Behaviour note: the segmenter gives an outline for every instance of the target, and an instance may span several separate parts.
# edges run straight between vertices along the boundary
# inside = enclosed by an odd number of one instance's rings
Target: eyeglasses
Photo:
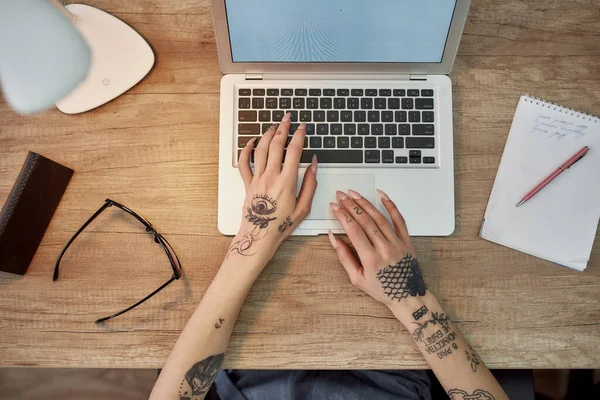
[[[56,262],[53,277],[54,282],[58,279],[60,262],[63,256],[69,247],[73,242],[86,227],[104,211],[110,207],[114,206],[126,212],[132,216],[145,226],[146,232],[150,232],[154,237],[154,241],[160,245],[166,253],[171,265],[173,273],[172,277],[165,283],[138,302],[123,310],[106,317],[98,319],[94,322],[99,323],[117,317],[129,311],[143,303],[155,295],[175,280],[177,280],[184,274],[179,260],[172,247],[166,239],[159,233],[155,229],[149,221],[130,209],[110,199],[106,199],[104,204],[87,220],[71,238],[67,243],[61,252]]]

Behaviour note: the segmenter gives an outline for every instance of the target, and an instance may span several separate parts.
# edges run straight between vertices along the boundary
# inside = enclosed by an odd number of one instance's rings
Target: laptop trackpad
[[[375,177],[371,174],[338,174],[327,173],[318,175],[318,184],[313,203],[311,212],[306,220],[330,220],[335,219],[329,207],[329,202],[336,202],[336,191],[338,190],[346,192],[349,189],[356,191],[370,201],[374,203],[375,195]],[[298,186],[299,191],[302,179],[299,179]]]

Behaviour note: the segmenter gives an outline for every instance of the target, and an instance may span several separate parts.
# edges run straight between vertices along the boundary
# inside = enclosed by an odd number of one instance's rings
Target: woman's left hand
[[[239,160],[238,167],[245,186],[246,196],[244,203],[242,224],[228,251],[226,258],[245,256],[258,256],[264,266],[272,257],[279,246],[307,216],[310,212],[316,186],[317,161],[315,156],[306,170],[299,195],[296,198],[299,165],[306,133],[306,124],[301,124],[294,134],[292,139],[286,149],[286,143],[290,127],[290,113],[284,116],[280,124],[274,124],[260,139],[254,153],[254,173],[250,166],[250,159],[255,140],[250,140],[241,153]],[[285,151],[285,163],[283,161]]]

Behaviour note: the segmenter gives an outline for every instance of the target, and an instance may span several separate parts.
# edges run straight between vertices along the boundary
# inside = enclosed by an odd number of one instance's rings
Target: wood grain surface
[[[155,368],[162,366],[178,335],[215,274],[230,241],[217,231],[217,160],[220,74],[209,0],[85,0],[129,23],[149,41],[156,55],[156,66],[140,84],[105,106],[77,116],[64,115],[55,109],[29,118],[16,115],[4,103],[0,104],[0,203],[6,199],[29,149],[75,169],[75,174],[25,277],[0,272],[0,364],[13,366]],[[456,324],[491,368],[598,368],[600,364],[600,248],[597,240],[586,272],[579,273],[482,240],[478,232],[519,96],[524,92],[592,113],[600,114],[600,0],[501,1],[474,0],[453,72],[456,187],[456,232],[448,238],[415,238],[415,244],[426,280]],[[324,236],[292,239],[285,243],[252,289],[235,328],[224,366],[228,368],[312,368],[383,369],[428,367],[407,333],[385,308],[352,287]],[[168,279],[171,273],[165,254],[137,224],[115,210],[103,215],[77,240],[64,258],[59,281],[51,282],[54,262],[67,239],[108,197],[123,203],[146,217],[171,241],[187,274],[142,307],[99,327],[92,321],[135,302]]]

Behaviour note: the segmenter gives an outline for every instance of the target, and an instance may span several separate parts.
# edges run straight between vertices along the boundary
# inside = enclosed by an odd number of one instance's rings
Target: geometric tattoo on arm
[[[383,268],[378,272],[377,277],[380,281],[385,294],[393,300],[400,301],[409,296],[416,297],[417,295],[424,296],[427,289],[417,260],[409,253],[396,264]]]
[[[450,400],[495,400],[494,396],[492,396],[489,392],[479,389],[475,390],[471,396],[466,391],[458,389],[452,389],[448,391],[448,395],[450,398]]]
[[[290,217],[289,216],[279,225],[278,230],[280,234],[284,232],[285,230],[293,225],[293,223]]]
[[[476,372],[477,368],[480,364],[481,363],[477,355],[473,350],[472,348],[469,348],[469,351],[465,350],[466,357],[469,362],[470,360],[471,366],[472,372]]]
[[[185,375],[179,389],[179,396],[180,400],[199,400],[203,399],[209,390],[222,364],[224,357],[224,353],[213,355],[208,357],[203,360],[198,362],[191,367]]]
[[[227,258],[233,254],[238,254],[244,256],[250,256],[256,254],[253,252],[249,252],[249,251],[254,243],[255,242],[265,237],[267,233],[267,230],[260,229],[259,227],[254,227],[252,231],[244,235],[238,240],[232,244],[228,251]]]
[[[250,207],[247,207],[247,215],[244,217],[250,222],[262,229],[266,228],[270,221],[277,219],[274,217],[269,217],[269,215],[275,212],[277,208],[277,204],[275,200],[264,194],[260,194],[255,196],[251,202]]]
[[[450,330],[449,326],[450,320],[444,313],[440,314],[436,312],[431,312],[431,318],[422,323],[413,322],[419,326],[413,331],[412,335],[415,341],[422,342],[424,338],[424,330],[430,325],[434,326],[436,325],[440,325],[446,334]]]

